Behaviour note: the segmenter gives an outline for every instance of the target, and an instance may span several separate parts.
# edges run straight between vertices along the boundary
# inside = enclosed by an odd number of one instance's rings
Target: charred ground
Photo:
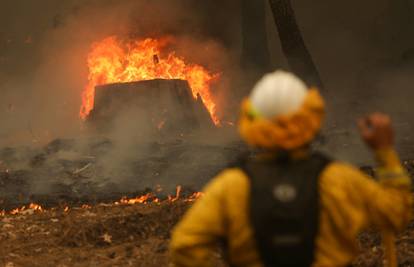
[[[61,202],[59,206],[40,211],[35,208],[22,210],[13,215],[7,214],[0,217],[0,263],[4,266],[62,266],[139,266],[151,267],[153,266],[169,266],[168,249],[171,231],[186,211],[194,202],[189,196],[191,191],[184,190],[178,199],[160,199],[158,203],[151,202],[140,204],[130,205],[121,203],[88,205],[67,207],[68,203]],[[361,253],[353,266],[382,266],[382,252],[380,236],[374,229],[359,235]],[[400,266],[409,266],[414,260],[414,222],[409,225],[406,231],[399,236],[397,241]],[[412,176],[414,173],[414,161],[405,161],[404,163]],[[221,254],[218,250],[215,256],[218,266],[225,266]],[[365,166],[363,170],[372,173],[373,169]]]
[[[8,215],[0,218],[0,265],[5,266],[43,266],[141,266],[150,267],[169,265],[168,250],[170,235],[172,229],[192,203],[182,200],[170,203],[130,205],[99,205],[89,208],[75,208],[66,212],[62,209],[39,212],[28,210],[17,215]],[[382,266],[382,251],[378,234],[373,230],[360,235],[360,244],[361,254],[352,266]],[[414,260],[414,224],[412,223],[406,231],[400,235],[397,242],[400,266],[409,266]],[[215,256],[218,266],[227,266],[223,263],[221,254],[218,250]]]

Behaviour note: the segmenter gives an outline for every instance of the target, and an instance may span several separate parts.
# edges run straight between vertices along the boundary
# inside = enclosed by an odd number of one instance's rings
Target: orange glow
[[[29,214],[33,212],[42,212],[44,211],[42,207],[41,206],[37,204],[31,203],[28,207],[24,206],[20,208],[17,208],[11,211],[10,212],[11,215],[15,215],[23,213],[25,213]],[[5,215],[5,211],[4,213],[2,213],[0,214]]]
[[[176,193],[175,197],[169,196],[168,199],[170,202],[174,202],[178,200],[180,197],[181,192],[182,188],[181,186],[177,186],[176,189]]]
[[[184,198],[184,202],[194,202],[198,199],[202,197],[203,197],[204,193],[202,192],[196,192],[194,193],[189,197],[185,199]]]
[[[173,52],[163,53],[164,47],[165,49],[172,40],[167,38],[157,40],[149,38],[144,40],[124,42],[113,36],[105,39],[92,45],[92,49],[88,56],[89,80],[82,94],[82,104],[80,112],[81,119],[85,119],[93,108],[94,104],[95,87],[99,85],[157,79],[178,79],[187,80],[192,90],[192,95],[196,99],[201,96],[202,101],[208,110],[213,121],[217,125],[221,123],[216,113],[216,106],[210,90],[211,84],[219,78],[219,74],[212,74],[202,66],[188,63],[182,58],[178,56]]]
[[[149,201],[157,203],[159,203],[159,199],[154,196],[153,194],[149,193],[148,194],[134,198],[129,199],[127,198],[122,198],[119,202],[115,202],[116,205],[124,204],[124,205],[143,204],[147,203]]]
[[[172,203],[180,200],[184,202],[193,202],[202,197],[204,193],[200,192],[195,192],[191,195],[187,197],[181,197],[182,187],[177,185],[175,196],[168,196],[168,198],[164,200],[159,199],[156,195],[152,193],[148,193],[144,195],[133,198],[127,198],[125,197],[118,201],[109,205],[126,205],[149,204],[153,204]],[[0,217],[8,215],[15,215],[24,214],[29,215],[35,213],[43,212],[48,211],[44,209],[44,208],[37,204],[31,203],[30,205],[17,208],[7,212],[4,210],[0,210]],[[91,205],[85,204],[80,208],[86,210],[94,208]],[[72,209],[67,206],[63,208],[63,212],[67,213]]]

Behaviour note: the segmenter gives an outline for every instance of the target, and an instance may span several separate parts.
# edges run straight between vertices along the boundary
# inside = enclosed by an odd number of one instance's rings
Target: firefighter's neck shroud
[[[320,131],[325,114],[325,107],[324,100],[316,89],[310,89],[300,109],[295,112],[277,116],[271,119],[262,116],[256,113],[249,99],[247,99],[243,102],[239,124],[239,131],[243,139],[251,146],[272,150],[289,150],[296,149],[311,142]]]
[[[241,168],[250,179],[251,187],[251,193],[250,216],[254,231],[258,249],[265,266],[310,266],[314,260],[315,240],[318,233],[319,219],[319,203],[318,182],[320,174],[332,161],[322,154],[314,154],[307,158],[299,160],[293,160],[288,157],[271,160],[264,160],[244,159],[239,163]]]

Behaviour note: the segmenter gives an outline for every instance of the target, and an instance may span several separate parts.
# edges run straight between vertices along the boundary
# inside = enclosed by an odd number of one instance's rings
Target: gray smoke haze
[[[414,141],[412,135],[413,127],[414,107],[411,102],[413,98],[414,70],[414,37],[412,33],[414,24],[414,6],[412,1],[403,0],[331,1],[326,0],[318,1],[310,1],[292,0],[306,42],[319,70],[326,87],[324,94],[328,103],[328,119],[326,127],[327,143],[325,147],[338,157],[356,163],[366,163],[371,158],[370,154],[360,141],[355,124],[356,117],[368,112],[379,111],[390,113],[394,121],[397,132],[398,149],[404,158],[412,158],[414,154],[412,149]]]
[[[64,0],[18,1],[4,0],[2,4],[0,20],[0,117],[2,124],[0,131],[0,146],[36,140],[43,143],[56,137],[77,136],[81,128],[77,115],[80,104],[80,94],[87,80],[86,57],[91,43],[113,34],[127,37],[156,36],[167,34],[178,36],[180,52],[193,61],[207,66],[214,71],[224,71],[224,79],[237,76],[238,70],[231,68],[239,64],[236,59],[241,51],[240,1],[150,0],[137,1],[127,0]],[[292,0],[306,42],[320,72],[326,87],[325,94],[329,107],[327,129],[328,141],[326,147],[342,158],[356,162],[364,161],[368,156],[359,140],[354,123],[357,116],[375,109],[391,113],[397,126],[399,146],[405,157],[411,157],[412,134],[411,119],[414,112],[411,103],[414,37],[411,33],[414,25],[413,16],[413,4],[407,0],[376,0],[338,2],[326,0],[314,1]],[[229,113],[232,121],[237,115],[238,98],[234,100],[237,84],[227,81],[219,84],[215,90],[223,113]],[[270,11],[266,12],[273,67],[287,68]]]
[[[164,1],[100,0],[28,1],[7,1],[3,5],[0,21],[0,62],[0,119],[2,123],[0,130],[0,146],[33,143],[43,144],[58,137],[78,136],[82,131],[82,124],[79,120],[78,114],[81,103],[81,92],[87,82],[88,73],[86,60],[91,44],[113,34],[122,38],[141,38],[171,35],[176,37],[176,52],[189,62],[203,65],[214,73],[231,73],[235,68],[232,59],[237,57],[237,52],[230,52],[220,41],[204,35],[203,26],[207,17],[202,15],[203,9],[196,11],[198,4],[186,0]],[[229,87],[228,75],[222,75],[222,79],[213,89],[219,102],[225,98]]]

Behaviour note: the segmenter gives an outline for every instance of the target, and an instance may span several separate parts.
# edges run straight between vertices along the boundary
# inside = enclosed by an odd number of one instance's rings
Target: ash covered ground
[[[116,201],[123,197],[135,197],[157,189],[161,198],[175,193],[176,187],[182,185],[186,191],[196,192],[201,189],[204,184],[228,164],[236,159],[245,149],[242,145],[236,142],[223,145],[180,139],[161,142],[148,142],[131,144],[126,148],[112,139],[95,137],[86,139],[57,139],[45,146],[37,148],[30,147],[8,148],[0,149],[0,210],[7,210],[31,203],[35,203],[48,207],[67,205],[95,204]]]

